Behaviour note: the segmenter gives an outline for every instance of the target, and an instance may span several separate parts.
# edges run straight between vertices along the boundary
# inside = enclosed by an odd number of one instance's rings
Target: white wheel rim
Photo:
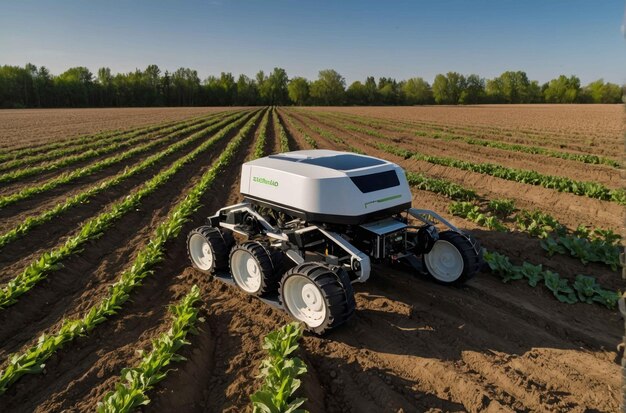
[[[295,275],[286,279],[283,288],[283,302],[291,314],[297,319],[305,323],[311,327],[317,327],[321,325],[326,318],[327,308],[324,299],[320,290],[312,281],[307,278],[302,276]]]
[[[239,287],[247,293],[255,293],[260,289],[262,278],[261,269],[256,259],[248,252],[244,250],[237,250],[232,254],[231,261],[231,270],[233,278]]]
[[[208,270],[212,269],[214,258],[213,253],[209,244],[203,236],[199,234],[193,234],[189,241],[189,249],[191,258],[196,267],[202,270],[208,271]]]
[[[431,251],[427,254],[425,254],[425,264],[430,274],[439,281],[448,282],[452,282],[458,279],[462,274],[464,267],[463,259],[461,254],[455,246],[449,242],[444,240],[438,240],[435,243]]]

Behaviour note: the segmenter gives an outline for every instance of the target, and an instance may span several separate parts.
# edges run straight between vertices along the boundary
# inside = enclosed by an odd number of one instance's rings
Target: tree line
[[[236,78],[230,72],[200,80],[196,70],[181,68],[173,72],[162,72],[157,65],[150,65],[144,70],[113,74],[109,68],[100,68],[95,75],[87,67],[73,67],[58,75],[54,75],[45,67],[28,64],[24,67],[5,65],[0,67],[0,108],[88,107],[204,106],[293,105],[397,105],[511,103],[621,103],[625,87],[598,79],[582,87],[579,77],[562,75],[543,84],[529,78],[524,71],[507,71],[492,79],[486,79],[475,74],[465,75],[455,72],[436,75],[432,84],[419,77],[399,81],[386,77],[367,77],[364,82],[356,81],[346,87],[346,79],[333,69],[319,71],[317,80],[311,81],[302,77],[289,78],[284,68],[274,68],[269,75],[260,70],[253,79],[243,74]]]

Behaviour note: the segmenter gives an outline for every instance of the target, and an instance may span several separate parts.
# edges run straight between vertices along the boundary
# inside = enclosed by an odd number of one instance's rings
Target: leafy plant
[[[407,172],[406,175],[408,183],[418,189],[425,190],[440,194],[454,200],[460,200],[467,201],[477,199],[476,193],[472,190],[466,189],[461,186],[442,179],[432,178],[419,173]]]
[[[267,127],[269,119],[270,111],[271,110],[267,109],[264,114],[261,121],[259,128],[259,134],[256,142],[254,148],[252,159],[256,159],[264,156],[265,147],[267,140]]]
[[[522,210],[515,216],[516,224],[519,230],[529,233],[531,236],[544,239],[549,237],[555,231],[559,233],[563,232],[565,229],[555,218],[548,214],[537,210],[532,211]]]
[[[503,232],[507,232],[508,228],[503,224],[494,216],[487,215],[481,211],[479,206],[469,202],[454,202],[449,205],[449,211],[454,215],[459,216],[491,229]]]
[[[274,123],[275,127],[278,132],[279,136],[280,148],[281,152],[290,152],[289,142],[286,131],[283,126],[277,113],[275,108],[272,108],[272,114],[274,118]]]
[[[299,323],[293,322],[281,328],[272,332],[265,337],[263,348],[268,352],[268,357],[261,362],[259,377],[263,378],[264,382],[260,390],[251,395],[254,412],[273,413],[294,412],[305,412],[300,407],[307,399],[299,398],[291,399],[302,383],[297,377],[307,372],[306,364],[300,359],[292,355],[298,348],[298,341],[303,334]]]
[[[558,274],[551,271],[544,271],[544,284],[553,294],[559,301],[570,304],[577,302],[576,295],[574,291],[570,286],[568,280],[560,278]]]
[[[493,199],[495,200],[490,200],[488,205],[490,210],[502,217],[507,217],[510,215],[516,210],[515,205],[515,201],[510,199]]]
[[[195,326],[199,320],[197,304],[200,300],[200,290],[195,284],[189,293],[177,304],[169,308],[173,319],[171,328],[153,341],[151,353],[145,354],[140,352],[143,356],[139,364],[135,367],[122,369],[121,378],[115,386],[115,390],[107,393],[97,407],[97,413],[114,413],[129,412],[139,406],[148,404],[150,400],[147,393],[157,383],[165,378],[168,373],[167,366],[172,362],[182,361],[186,359],[175,353],[184,345],[190,344],[186,339],[188,333],[196,333]]]
[[[524,261],[520,266],[512,264],[508,257],[493,251],[483,250],[483,258],[493,272],[501,277],[504,283],[514,280],[527,279],[530,286],[536,287],[542,279],[544,284],[559,301],[570,304],[580,301],[590,304],[594,302],[605,306],[610,309],[614,309],[620,296],[619,292],[603,289],[594,277],[581,275],[577,275],[574,284],[570,285],[568,280],[560,277],[558,273],[547,270],[543,270],[541,265],[534,265]]]

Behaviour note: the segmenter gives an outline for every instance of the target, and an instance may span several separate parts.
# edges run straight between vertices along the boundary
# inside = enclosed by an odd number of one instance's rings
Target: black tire
[[[209,274],[215,271],[224,270],[228,268],[229,258],[229,252],[231,247],[234,243],[234,239],[230,232],[223,232],[217,228],[209,226],[202,226],[193,230],[188,234],[187,241],[187,251],[188,257],[191,262],[193,267],[204,273]],[[193,256],[198,255],[192,251],[193,248],[192,243],[199,242],[196,240],[204,240],[212,256],[212,261],[209,267],[201,265]]]
[[[308,330],[320,335],[339,326],[349,320],[354,313],[355,307],[354,291],[347,273],[340,269],[336,270],[322,263],[312,262],[298,265],[286,272],[281,279],[279,291],[279,298],[281,303],[290,316],[303,323]],[[311,325],[306,321],[295,315],[293,310],[289,306],[289,301],[285,297],[286,284],[293,282],[292,277],[302,277],[315,285],[323,298],[326,310],[324,319],[319,324]]]
[[[433,280],[439,284],[460,286],[472,278],[481,270],[483,264],[482,251],[479,242],[470,236],[463,235],[454,231],[444,231],[439,233],[439,239],[435,243],[432,250],[427,254],[423,255],[424,268]],[[428,263],[430,262],[429,254],[436,253],[437,243],[444,242],[451,244],[457,250],[461,257],[463,262],[463,267],[461,273],[455,272],[456,278],[449,278],[440,274],[433,268],[430,268]]]
[[[277,291],[279,284],[283,262],[282,257],[283,255],[281,251],[271,249],[263,244],[256,241],[248,241],[234,246],[230,252],[229,261],[230,270],[234,280],[237,285],[243,292],[256,296],[260,296]],[[239,254],[242,252],[249,254],[256,262],[257,266],[260,271],[260,285],[253,291],[251,291],[241,284],[240,278],[235,275],[236,269],[233,268],[233,258],[234,254]]]

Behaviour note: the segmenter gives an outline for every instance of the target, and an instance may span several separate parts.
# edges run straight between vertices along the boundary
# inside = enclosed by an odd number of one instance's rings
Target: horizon
[[[283,67],[291,78],[298,75],[314,81],[319,70],[334,69],[344,77],[348,85],[356,80],[363,81],[368,76],[393,78],[399,80],[420,76],[431,84],[436,74],[454,71],[467,75],[474,73],[485,78],[493,78],[508,70],[527,72],[529,78],[544,83],[562,74],[579,76],[583,85],[598,79],[620,84],[626,83],[626,54],[623,30],[624,4],[614,0],[597,4],[583,1],[529,2],[522,5],[510,2],[466,4],[457,0],[433,3],[400,2],[389,5],[371,2],[301,3],[285,0],[262,4],[248,1],[188,1],[181,4],[115,1],[100,5],[73,0],[52,4],[35,0],[5,5],[0,20],[0,64],[22,66],[28,63],[46,67],[56,76],[71,67],[86,66],[94,75],[100,67],[109,67],[113,73],[128,73],[155,63],[163,72],[185,67],[196,70],[202,80],[225,72],[252,77],[260,70],[268,73],[275,67]],[[32,30],[19,32],[27,24]]]

